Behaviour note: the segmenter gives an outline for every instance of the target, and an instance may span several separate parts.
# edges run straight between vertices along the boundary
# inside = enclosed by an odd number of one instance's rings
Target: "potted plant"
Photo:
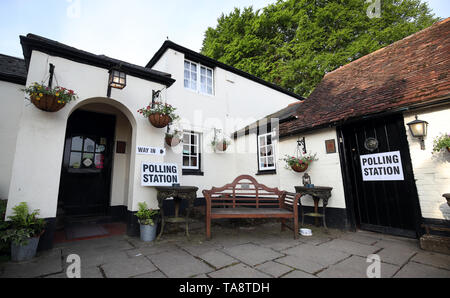
[[[433,152],[439,153],[441,150],[446,149],[447,149],[448,152],[450,152],[450,136],[447,132],[446,134],[442,134],[442,135],[436,138],[435,137],[434,143]]]
[[[175,130],[174,132],[170,133],[166,133],[165,137],[165,141],[168,146],[174,147],[181,143],[181,139],[182,133],[181,131]]]
[[[291,169],[294,171],[299,173],[304,172],[308,169],[309,165],[314,161],[319,160],[316,158],[317,154],[305,154],[305,155],[298,157],[288,155],[287,154],[283,160],[286,162],[286,167],[287,169]]]
[[[6,233],[10,226],[10,223],[7,221],[5,221],[6,209],[7,205],[7,201],[5,200],[0,199],[0,262],[1,264],[2,260],[7,258],[9,261],[10,251],[10,243],[7,241],[1,241],[2,237],[7,234]]]
[[[44,232],[45,226],[45,220],[38,218],[39,210],[36,210],[30,213],[27,203],[23,202],[13,208],[13,215],[8,217],[10,220],[10,227],[2,238],[3,241],[11,241],[11,257],[12,261],[19,262],[29,260],[35,257],[40,237]]]
[[[140,224],[140,235],[141,241],[148,242],[153,241],[156,237],[157,225],[154,218],[158,215],[159,211],[157,210],[149,209],[145,202],[138,204],[139,208],[138,212],[136,214]]]
[[[60,110],[68,103],[72,101],[77,99],[77,95],[71,90],[58,86],[54,88],[50,88],[38,83],[35,83],[29,87],[22,90],[30,96],[30,101],[39,109],[48,112],[56,112]]]
[[[138,113],[142,114],[146,118],[148,118],[150,122],[154,127],[159,128],[164,128],[170,123],[179,118],[175,113],[176,108],[175,108],[169,104],[161,102],[156,102],[144,108],[140,109],[139,108]]]
[[[224,138],[217,140],[216,139],[211,142],[211,145],[217,150],[222,152],[226,151],[231,142],[228,140]]]

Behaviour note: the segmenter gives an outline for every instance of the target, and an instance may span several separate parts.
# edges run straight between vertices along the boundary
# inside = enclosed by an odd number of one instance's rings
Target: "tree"
[[[326,73],[423,29],[438,21],[431,12],[427,4],[417,0],[280,0],[262,9],[254,11],[252,7],[241,9],[236,8],[227,15],[221,15],[215,28],[208,27],[203,43],[202,54],[247,72],[285,88],[305,97],[309,95]],[[374,17],[368,13],[378,2],[374,1],[381,1],[381,17]]]

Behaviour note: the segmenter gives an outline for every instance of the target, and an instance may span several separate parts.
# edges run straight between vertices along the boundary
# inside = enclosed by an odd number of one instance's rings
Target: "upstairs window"
[[[259,171],[263,171],[276,170],[275,159],[274,147],[273,140],[273,134],[271,133],[266,133],[268,134],[259,135],[258,138],[258,155],[259,167]]]
[[[207,67],[200,64],[185,60],[184,65],[184,87],[203,94],[214,95],[214,86],[213,82],[214,78],[213,69]]]

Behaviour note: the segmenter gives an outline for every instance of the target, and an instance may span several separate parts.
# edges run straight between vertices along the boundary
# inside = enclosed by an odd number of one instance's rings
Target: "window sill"
[[[185,176],[204,176],[204,172],[203,172],[196,170],[182,170],[182,175]]]
[[[276,170],[267,170],[265,171],[257,171],[259,172],[255,174],[258,176],[265,175],[275,175],[277,174]]]

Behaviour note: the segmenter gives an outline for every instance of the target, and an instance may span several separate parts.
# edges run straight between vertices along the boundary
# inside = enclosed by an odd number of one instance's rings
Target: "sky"
[[[227,14],[235,7],[241,8],[251,6],[257,10],[277,1],[275,0],[121,0],[0,0],[0,53],[17,57],[23,57],[19,36],[33,33],[96,54],[102,54],[131,63],[145,66],[164,41],[168,38],[172,41],[195,51],[200,51],[205,32],[208,27],[214,27],[222,13]],[[443,18],[450,17],[450,0],[426,0],[436,16]]]

